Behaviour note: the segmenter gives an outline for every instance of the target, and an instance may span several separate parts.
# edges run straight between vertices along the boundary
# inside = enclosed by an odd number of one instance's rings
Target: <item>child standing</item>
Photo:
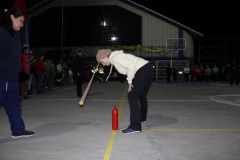
[[[70,82],[68,82],[70,86],[73,85],[73,79],[72,74],[73,76],[72,67],[70,67],[68,71],[68,81]]]

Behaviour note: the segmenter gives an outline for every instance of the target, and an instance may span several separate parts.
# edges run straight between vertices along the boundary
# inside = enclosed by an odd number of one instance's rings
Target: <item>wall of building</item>
[[[64,6],[88,6],[95,5],[93,6],[100,5],[117,5],[122,7],[128,10],[141,16],[142,16],[142,46],[147,47],[153,46],[157,46],[160,48],[162,48],[166,46],[166,38],[178,38],[179,36],[179,28],[169,23],[154,16],[150,13],[148,13],[131,5],[125,3],[119,0],[80,0],[82,1],[76,0],[69,0],[65,1]],[[62,0],[56,0],[28,14],[28,22],[33,17],[47,10],[52,7],[61,7],[62,5]],[[186,47],[185,55],[188,57],[194,57],[194,47],[193,36],[189,35],[185,30],[182,37],[186,39],[186,43],[187,49]],[[152,56],[152,54],[150,53],[146,53],[145,56]],[[159,54],[154,54],[154,56],[159,56]],[[85,13],[88,14],[90,13]]]

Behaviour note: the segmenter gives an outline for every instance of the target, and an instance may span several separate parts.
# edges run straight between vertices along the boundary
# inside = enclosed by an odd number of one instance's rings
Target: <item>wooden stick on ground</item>
[[[91,80],[89,81],[88,85],[85,90],[82,96],[80,102],[79,100],[79,105],[84,105],[84,102],[87,94],[91,85],[92,81],[97,69],[98,69],[99,63],[98,64],[93,75],[92,76]]]

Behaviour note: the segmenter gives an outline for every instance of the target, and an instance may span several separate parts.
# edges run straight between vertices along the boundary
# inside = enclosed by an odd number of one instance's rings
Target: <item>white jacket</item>
[[[128,83],[132,83],[132,79],[134,78],[136,72],[143,66],[149,62],[143,59],[130,54],[125,54],[121,49],[120,51],[116,51],[112,52],[109,58],[110,63],[114,65],[118,72],[122,74],[127,75],[127,79]]]
[[[62,71],[62,69],[61,64],[58,64],[56,68],[57,68],[57,71]]]
[[[190,68],[189,67],[185,67],[184,69],[184,73],[189,73],[190,72]]]

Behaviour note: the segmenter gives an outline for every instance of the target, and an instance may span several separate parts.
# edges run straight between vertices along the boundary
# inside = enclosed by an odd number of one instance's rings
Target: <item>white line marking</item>
[[[237,101],[233,101],[235,100],[230,101],[226,100],[226,98],[231,97],[240,97],[240,95],[238,94],[229,94],[225,95],[217,95],[210,97],[211,100],[217,102],[225,104],[233,105],[238,106],[240,106],[240,104],[236,102],[239,102]],[[223,99],[216,99],[219,97],[223,97]]]

